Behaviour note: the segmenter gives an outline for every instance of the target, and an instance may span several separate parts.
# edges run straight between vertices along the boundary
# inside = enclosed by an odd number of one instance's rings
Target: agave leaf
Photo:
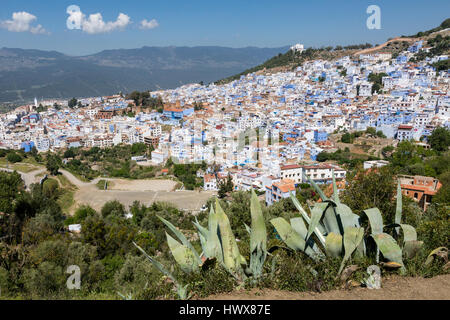
[[[290,223],[292,227],[301,237],[305,239],[307,236],[308,229],[307,228],[303,220],[303,218],[299,217],[295,217],[297,218],[292,218],[290,219]]]
[[[396,242],[389,234],[383,233],[373,234],[371,235],[386,260],[396,262],[404,266],[402,259],[402,252],[400,248]]]
[[[411,241],[416,241],[417,239],[417,233],[414,227],[410,225],[406,224],[400,224],[401,227],[403,232],[404,238],[404,242]]]
[[[194,254],[188,247],[183,245],[176,240],[172,237],[166,232],[167,242],[168,240],[168,245],[176,261],[184,272],[189,273],[198,270],[199,264],[197,264]]]
[[[217,214],[214,211],[213,206],[211,206],[211,207],[208,219],[208,223],[209,235],[207,238],[207,245],[211,253],[210,259],[211,258],[216,258],[219,262],[223,262],[223,254],[221,244],[219,237],[219,233],[218,222]]]
[[[284,218],[278,217],[270,220],[271,223],[275,228],[278,234],[281,238],[286,244],[287,246],[293,250],[297,250],[302,251],[305,249],[305,240],[297,233],[294,230],[290,225]]]
[[[324,202],[322,203],[316,203],[311,212],[311,221],[309,225],[308,230],[307,237],[304,239],[308,240],[309,239],[311,235],[317,227],[322,217],[323,216],[328,205],[328,203]]]
[[[355,255],[359,257],[365,257],[366,255],[366,247],[365,243],[364,238],[363,239],[360,243],[356,249],[356,251]]]
[[[194,222],[194,224],[198,230],[199,232],[198,233],[201,244],[203,250],[203,254],[208,258],[215,258],[219,260],[221,259],[221,252],[220,243],[217,234],[214,234],[207,229],[201,226],[198,222]]]
[[[340,234],[336,234],[332,232],[327,235],[326,240],[326,251],[329,256],[334,257],[332,258],[340,257],[342,252],[342,237]]]
[[[334,169],[332,169],[332,175],[333,191],[333,199],[337,204],[340,203],[339,194],[338,195],[338,190],[335,178]]]
[[[304,239],[298,234],[284,218],[279,217],[271,220],[271,223],[275,228],[277,232],[281,238],[290,249],[297,251],[302,251],[315,260],[319,259],[320,255],[314,252],[311,247],[305,247],[306,243]]]
[[[220,205],[219,201],[216,197],[216,211],[218,222],[219,229],[220,233],[220,239],[222,247],[223,260],[224,264],[229,271],[233,273],[234,272],[241,273],[242,269],[241,268],[242,257],[237,246],[236,240],[232,232],[229,220],[227,216],[224,212]]]
[[[292,202],[293,200],[294,205],[301,214],[302,216],[309,225],[310,223],[310,218],[299,202],[298,200],[292,192],[291,191],[290,195]]]
[[[316,191],[319,195],[323,202],[329,200],[317,184],[304,173],[303,174],[303,180],[307,179],[308,181]]]
[[[192,294],[189,294],[188,296],[188,286],[190,285],[187,285],[183,286],[177,286],[177,292],[179,299],[184,300],[189,300],[192,296]]]
[[[168,277],[177,285],[178,285],[178,281],[176,279],[162,264],[152,257],[147,254],[143,249],[134,242],[132,242],[134,246],[136,246],[149,261],[161,272]]]
[[[400,224],[401,222],[402,210],[402,200],[401,185],[399,180],[398,182],[397,189],[396,206],[395,221],[393,221],[397,224]],[[399,230],[400,231],[398,227],[396,227],[396,233],[399,234]]]
[[[290,195],[293,202],[296,208],[297,208],[308,225],[311,223],[311,219],[301,205],[295,196],[294,196],[291,191]],[[323,246],[325,246],[325,239],[323,235],[325,231],[321,225],[319,224],[315,230],[314,231],[314,232]],[[305,240],[307,232],[304,236]]]
[[[359,245],[363,238],[364,234],[364,228],[352,227],[347,227],[346,229],[345,227],[343,239],[345,253],[343,258],[341,264],[338,274],[340,274],[344,267],[346,262],[351,256],[352,254]]]
[[[204,238],[205,236],[205,240],[208,237],[209,231],[208,229],[200,225],[197,219],[198,218],[195,218],[195,222],[193,222],[193,223],[199,232],[199,234],[201,234]]]
[[[217,235],[218,229],[218,224],[217,215],[214,210],[213,207],[214,206],[211,206],[210,211],[208,218],[208,229],[211,231],[216,233]]]
[[[302,217],[298,217],[290,219],[290,223],[292,228],[296,232],[304,239],[306,238],[307,234],[308,231],[306,226]],[[306,245],[312,247],[312,248],[315,252],[319,254],[323,254],[322,252],[313,240],[311,237],[307,242],[306,240]]]
[[[448,259],[448,249],[445,247],[439,247],[431,251],[425,262],[425,265],[429,265],[430,264],[434,261],[435,257],[435,256],[439,256],[443,257],[446,262]]]
[[[338,222],[336,213],[332,203],[330,203],[326,209],[325,212],[323,220],[323,225],[327,233],[331,233],[332,232],[337,234],[341,234],[341,230]]]
[[[360,227],[359,218],[359,216],[353,213],[351,209],[346,205],[344,204],[338,203],[336,207],[334,209],[337,215],[337,220],[340,226],[341,234],[344,233],[345,228],[350,227]]]
[[[197,262],[198,265],[201,265],[202,262],[200,257],[196,250],[194,248],[184,235],[171,223],[163,218],[157,215],[158,218],[175,234],[182,243],[184,245],[190,249],[193,253]]]
[[[253,189],[252,190],[250,212],[251,210],[251,219],[250,242],[250,269],[252,273],[255,277],[259,277],[262,273],[263,265],[267,255],[267,233],[266,229],[265,222],[262,212],[261,205]]]
[[[202,249],[202,253],[200,255],[201,259],[204,255],[207,259],[208,257],[208,255],[206,251],[208,250],[207,247],[207,241],[205,237],[200,233],[198,233],[200,241],[200,242]]]
[[[266,251],[267,233],[266,229],[265,222],[262,212],[261,205],[253,189],[252,190],[250,211],[251,213],[251,229],[250,246],[250,250],[253,251],[259,243],[261,243],[263,250]]]
[[[251,235],[251,229],[248,225],[244,223],[245,228],[247,232]]]
[[[372,236],[373,235],[379,234],[383,233],[383,221],[381,213],[378,208],[370,208],[372,209],[367,209],[362,212],[368,217],[371,229]]]
[[[403,253],[404,253],[406,258],[410,259],[414,257],[418,252],[421,248],[423,244],[423,241],[411,240],[404,242]]]

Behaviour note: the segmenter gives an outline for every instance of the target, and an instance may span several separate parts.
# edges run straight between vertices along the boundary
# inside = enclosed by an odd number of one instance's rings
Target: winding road
[[[81,181],[71,173],[63,169],[59,169],[60,173],[70,181],[77,189],[74,194],[74,198],[76,205],[72,206],[71,211],[72,213],[78,205],[86,204],[92,207],[96,210],[100,210],[106,201],[117,200],[128,207],[136,200],[146,205],[150,205],[154,202],[168,202],[183,210],[194,211],[198,211],[206,202],[211,197],[217,193],[209,191],[201,191],[181,190],[173,191],[177,182],[167,179],[156,179],[134,180],[108,178],[98,177],[89,182],[85,182]],[[36,170],[29,172],[19,172],[28,189],[32,183],[38,183],[42,178],[40,174],[46,172],[46,169],[37,167]],[[114,185],[110,190],[99,190],[96,184],[101,180],[113,181]],[[12,172],[13,170],[4,168],[0,168],[0,170]]]

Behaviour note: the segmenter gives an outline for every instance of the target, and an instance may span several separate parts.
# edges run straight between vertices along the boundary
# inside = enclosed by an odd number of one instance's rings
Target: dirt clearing
[[[334,290],[320,293],[312,292],[294,292],[270,290],[258,290],[234,292],[227,294],[216,295],[206,298],[209,300],[450,300],[450,274],[446,274],[430,278],[393,276],[382,278],[382,288],[377,290],[359,287],[347,290]]]

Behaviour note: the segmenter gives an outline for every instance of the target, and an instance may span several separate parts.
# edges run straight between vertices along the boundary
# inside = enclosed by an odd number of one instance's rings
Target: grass
[[[58,181],[59,179],[60,185],[64,188],[69,188],[74,190],[78,188],[68,180],[64,175],[61,174],[57,176]]]
[[[99,190],[105,190],[105,184],[106,182],[106,187],[107,189],[111,188],[114,184],[114,182],[102,179],[98,181],[96,185]]]
[[[66,189],[62,189],[62,192],[57,201],[60,206],[63,213],[68,214],[70,211],[75,202],[74,199],[74,193],[76,193],[72,190]]]
[[[39,169],[42,168],[38,166],[30,161],[25,161],[30,159],[24,159],[24,161],[20,162],[14,163],[8,162],[8,168],[14,170],[25,173],[31,172]],[[6,168],[7,166],[7,162],[6,158],[0,158],[0,167]]]
[[[87,178],[83,176],[82,176],[74,171],[70,170],[66,168],[63,168],[69,172],[79,180],[83,182],[88,182],[92,181]]]

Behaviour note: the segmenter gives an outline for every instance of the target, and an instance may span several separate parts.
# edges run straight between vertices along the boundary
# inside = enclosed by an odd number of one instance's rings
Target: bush
[[[210,269],[206,270],[202,270],[198,273],[186,274],[182,277],[183,283],[189,283],[189,287],[190,293],[197,297],[203,298],[215,294],[231,292],[237,284],[234,278],[230,276],[229,272],[225,270],[222,266],[216,264],[215,266]]]
[[[424,241],[424,247],[426,251],[430,251],[441,246],[450,247],[450,214],[449,207],[445,205],[441,205],[433,204],[427,210],[419,224],[417,230],[418,235],[420,240]]]
[[[340,281],[336,278],[340,263],[340,259],[328,259],[322,262],[314,262],[302,252],[288,252],[279,249],[265,266],[265,272],[269,275],[262,279],[261,287],[270,288],[275,290],[304,291],[315,291],[330,290],[336,288]]]
[[[93,216],[97,214],[95,210],[88,205],[81,205],[75,212],[73,216],[66,219],[65,222],[66,225],[73,224],[77,224],[81,223],[89,216]]]
[[[35,268],[31,269],[26,269],[22,277],[22,281],[27,292],[32,298],[56,297],[64,290],[66,278],[64,271],[61,267],[51,262],[44,261]]]
[[[14,163],[22,161],[22,157],[16,153],[14,152],[9,152],[7,156],[7,160],[12,163]]]
[[[145,290],[156,285],[162,275],[158,270],[154,269],[151,263],[143,256],[134,256],[128,254],[119,272],[116,272],[114,278],[116,289],[123,294],[131,293],[132,295],[141,294]]]
[[[112,215],[116,217],[124,217],[125,215],[125,208],[123,204],[116,200],[112,200],[114,201],[109,201],[104,204],[101,210],[101,214],[104,218],[105,217]]]
[[[48,179],[46,180],[45,180],[42,187],[43,193],[46,197],[51,198],[55,198],[58,196],[59,192],[58,193],[59,186],[58,181],[54,179]]]

